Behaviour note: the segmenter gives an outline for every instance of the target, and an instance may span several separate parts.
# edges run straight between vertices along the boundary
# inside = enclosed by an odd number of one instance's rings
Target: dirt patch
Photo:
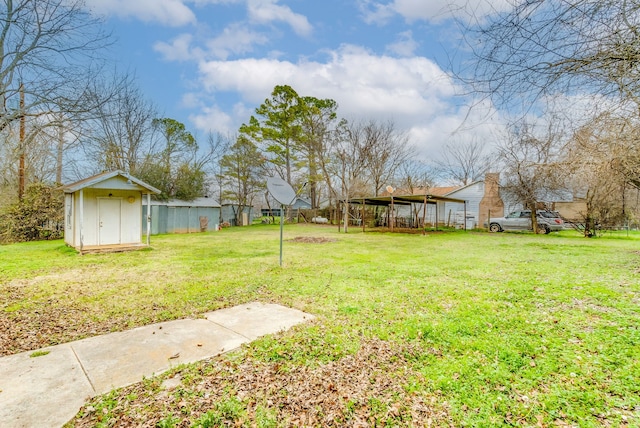
[[[53,282],[60,283],[74,281],[78,279],[93,275],[92,271],[85,269],[72,269],[52,274],[36,276],[32,278],[20,279],[14,279],[5,284],[4,287],[9,288],[16,288],[36,286]]]
[[[337,242],[337,239],[320,237],[296,237],[288,241],[291,241],[289,242],[308,243],[313,243],[317,244],[326,243]]]

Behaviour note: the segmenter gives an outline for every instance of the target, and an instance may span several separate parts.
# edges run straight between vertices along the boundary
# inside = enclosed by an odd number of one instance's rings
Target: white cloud
[[[313,29],[305,16],[295,13],[288,7],[276,4],[279,0],[248,0],[247,4],[249,17],[251,21],[264,24],[279,21],[287,23],[293,30],[297,34],[301,36],[309,36]]]
[[[413,114],[418,111],[425,112],[439,107],[439,98],[453,95],[452,81],[430,60],[420,57],[399,59],[385,56],[379,57],[359,47],[345,45],[337,51],[329,52],[329,59],[326,63],[307,61],[295,63],[273,59],[243,59],[232,61],[216,61],[204,62],[199,66],[206,90],[238,91],[244,100],[251,102],[260,102],[269,95],[274,86],[280,84],[289,84],[301,93],[335,99],[343,106],[365,111],[394,111]]]
[[[444,145],[454,142],[463,142],[482,141],[486,146],[488,152],[495,147],[497,137],[504,131],[504,126],[500,121],[500,117],[491,108],[493,119],[487,117],[488,111],[474,110],[470,111],[464,106],[448,114],[436,115],[429,118],[426,122],[413,126],[410,131],[410,139],[416,142],[420,153],[424,159],[437,163]]]
[[[233,55],[241,55],[253,52],[256,47],[268,44],[270,39],[268,34],[254,29],[258,25],[270,24],[276,22],[283,22],[291,27],[295,33],[304,36],[310,35],[313,29],[305,17],[295,13],[288,7],[276,4],[278,0],[194,0],[197,6],[211,4],[236,3],[246,3],[247,11],[247,21],[229,23],[222,31],[214,37],[204,40],[202,31],[192,35],[182,34],[169,42],[161,41],[154,44],[154,50],[161,53],[165,60],[175,61],[196,60],[202,60],[206,58],[226,59]],[[190,46],[197,43],[202,45],[206,48],[194,48]]]
[[[192,10],[184,4],[183,0],[91,0],[89,7],[92,12],[100,15],[115,16],[122,18],[127,18],[132,17],[140,20],[144,22],[156,22],[168,26],[177,27],[196,22],[196,17]]]
[[[153,49],[161,54],[166,61],[185,61],[203,58],[203,52],[198,48],[191,48],[191,45],[193,37],[191,34],[181,34],[173,39],[170,43],[162,42],[158,42],[154,44]]]
[[[512,6],[509,0],[476,0],[472,1],[464,0],[394,0],[384,3],[373,0],[360,0],[360,7],[363,12],[365,22],[372,23],[384,24],[396,14],[402,16],[406,21],[411,22],[419,20],[438,22],[455,16],[466,19],[472,16],[480,18],[485,15],[507,10]]]
[[[255,45],[264,45],[269,41],[266,35],[249,30],[246,26],[240,23],[234,23],[225,28],[221,34],[214,38],[209,40],[206,44],[209,52],[214,58],[225,59],[231,54],[244,54],[252,51]]]
[[[274,59],[240,59],[232,61],[212,61],[202,62],[199,67],[204,95],[236,93],[241,101],[226,116],[219,106],[207,109],[203,114],[197,116],[197,126],[204,131],[208,131],[213,123],[219,123],[224,116],[224,126],[235,130],[253,114],[255,107],[268,98],[275,85],[287,84],[294,88],[299,94],[334,99],[339,105],[339,115],[348,119],[358,119],[393,120],[398,128],[407,131],[412,141],[424,156],[431,155],[440,149],[465,120],[466,109],[455,105],[452,100],[456,90],[454,83],[435,63],[425,57],[401,58],[375,55],[360,47],[345,45],[336,51],[328,52],[327,62],[301,61],[296,63]],[[488,134],[487,126],[481,125],[470,132]]]
[[[204,42],[206,49],[192,46],[197,42],[192,34],[182,34],[176,37],[169,42],[165,42],[161,41],[154,44],[153,49],[161,54],[166,61],[187,61],[189,60],[200,61],[210,58],[226,60],[232,54],[244,54],[253,51],[254,46],[268,43],[268,38],[263,34],[254,32],[247,29],[242,23],[232,23],[223,30],[221,34]]]
[[[396,14],[393,4],[372,3],[372,0],[359,0],[359,6],[363,15],[363,19],[366,23],[371,24],[373,23],[384,24]]]
[[[233,118],[227,113],[223,111],[217,106],[212,106],[210,107],[203,107],[200,112],[189,116],[190,121],[195,125],[197,129],[208,131],[214,130],[225,135],[229,135],[235,133],[237,131],[237,127],[234,122]]]
[[[413,38],[412,32],[409,30],[399,34],[398,41],[387,45],[386,48],[387,51],[402,57],[408,57],[413,56],[415,51],[419,46],[419,45]]]
[[[200,99],[199,94],[192,92],[188,92],[183,95],[181,101],[181,107],[192,109],[204,107]]]
[[[188,1],[197,5],[198,6],[205,6],[211,4],[233,4],[242,3],[246,1],[247,0],[188,0]]]

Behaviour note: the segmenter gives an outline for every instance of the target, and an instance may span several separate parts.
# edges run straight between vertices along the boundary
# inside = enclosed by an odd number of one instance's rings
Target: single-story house
[[[82,253],[92,251],[109,251],[124,250],[144,246],[142,242],[142,204],[150,205],[150,195],[161,193],[158,189],[128,174],[118,170],[95,175],[61,187],[65,195],[65,227],[64,238],[66,244],[77,249]],[[147,233],[146,245],[149,245],[149,237]],[[148,225],[149,218],[144,222]]]
[[[551,209],[558,212],[563,218],[569,221],[574,222],[584,222],[585,213],[587,213],[587,201],[583,198],[575,198],[574,200],[568,201],[559,201],[551,203]]]
[[[186,233],[202,232],[212,230],[217,230],[220,222],[220,217],[221,209],[220,205],[211,198],[203,197],[188,201],[179,200],[159,201],[151,201],[150,211],[151,215],[151,234]],[[145,205],[142,212],[142,218],[145,219],[148,211]]]
[[[459,204],[447,203],[443,204],[441,213],[439,217],[446,223],[461,226],[464,220],[466,229],[471,229],[477,227],[483,227],[489,216],[494,217],[501,217],[504,213],[504,204],[500,195],[499,180],[499,173],[487,173],[484,180],[475,181],[465,186],[441,188],[431,188],[430,191],[436,195],[466,200],[466,217]]]

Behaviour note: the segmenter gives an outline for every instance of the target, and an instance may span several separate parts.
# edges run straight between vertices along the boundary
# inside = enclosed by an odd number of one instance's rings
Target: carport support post
[[[467,230],[467,220],[466,222],[467,216],[467,203],[465,199],[464,206],[464,230]]]
[[[390,218],[390,229],[392,233],[394,229],[395,216],[394,215],[394,201],[392,193],[391,195],[391,199]]]
[[[427,195],[425,194],[423,206],[422,228],[422,234],[425,235],[426,233],[426,223],[427,203]]]

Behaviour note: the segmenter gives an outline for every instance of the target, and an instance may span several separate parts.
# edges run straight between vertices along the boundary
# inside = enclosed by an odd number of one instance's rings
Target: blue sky
[[[458,1],[463,7],[465,0],[88,0],[92,12],[103,17],[118,42],[111,48],[120,69],[134,72],[143,91],[158,107],[162,115],[181,121],[201,139],[210,131],[233,135],[277,85],[288,84],[301,95],[334,99],[339,104],[339,115],[351,120],[361,119],[393,120],[397,128],[405,130],[424,159],[436,157],[445,143],[475,139],[490,142],[494,131],[500,127],[494,114],[491,124],[478,112],[467,118],[466,99],[457,95],[463,91],[446,74],[449,55],[462,58],[465,52],[459,49],[459,35],[451,19],[451,8]],[[506,0],[489,1],[493,10],[504,7]],[[468,130],[459,131],[465,117]]]

